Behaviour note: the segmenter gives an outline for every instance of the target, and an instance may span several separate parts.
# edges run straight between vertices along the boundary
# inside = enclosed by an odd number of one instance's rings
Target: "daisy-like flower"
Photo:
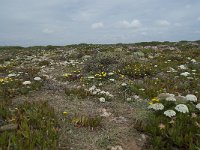
[[[186,65],[182,65],[178,66],[179,68],[184,70],[187,69]]]
[[[187,76],[191,74],[188,72],[184,72],[179,75],[187,77]]]
[[[127,86],[127,84],[125,83],[120,84],[123,86]]]
[[[200,104],[199,102],[196,106],[196,108],[200,110]]]
[[[103,103],[106,101],[104,97],[100,97],[102,98],[99,98],[99,101]]]
[[[96,86],[94,85],[88,89],[90,90],[88,91],[92,91],[96,89]]]
[[[110,76],[115,74],[113,72],[109,72],[108,75]]]
[[[161,103],[155,103],[150,105],[149,104],[148,109],[159,110],[163,110],[164,109],[164,105]]]
[[[14,77],[18,75],[14,73],[13,73],[9,74],[8,73],[8,77]]]
[[[42,79],[39,77],[35,77],[34,80],[36,81],[40,81]]]
[[[116,80],[114,79],[108,79],[113,82]]]
[[[21,84],[26,85],[30,85],[31,83],[31,81],[25,81]]]
[[[172,117],[176,115],[176,112],[173,110],[166,110],[164,113],[166,116],[171,118]]]
[[[171,96],[170,96],[166,98],[166,101],[176,101],[175,97]]]
[[[197,102],[197,97],[195,95],[189,94],[187,95],[185,96],[187,97],[185,97],[187,101],[196,102]]]
[[[86,78],[90,79],[94,79],[96,77],[92,76],[89,76]]]
[[[180,104],[176,106],[175,109],[180,112],[184,113],[188,113],[189,111],[188,107],[184,104]]]
[[[68,112],[64,111],[63,114],[64,116],[68,115]]]

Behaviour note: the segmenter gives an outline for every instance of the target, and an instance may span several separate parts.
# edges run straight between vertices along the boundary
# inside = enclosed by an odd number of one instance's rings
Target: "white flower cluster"
[[[187,69],[187,66],[185,65],[181,65],[179,66],[177,67],[184,70]]]
[[[163,113],[168,117],[172,117],[176,115],[176,112],[173,110],[167,110]]]
[[[100,90],[101,89],[96,88],[96,86],[92,85],[94,86],[90,87],[88,91],[92,94],[95,95],[105,95],[111,97],[115,97],[107,91],[108,92],[104,91]]]
[[[164,109],[164,105],[161,103],[155,103],[150,105],[149,104],[148,109],[159,110],[163,110]]]
[[[176,100],[174,96],[170,96],[166,98],[166,101],[176,101]]]
[[[199,102],[196,106],[196,108],[200,110],[200,104]]]
[[[188,72],[184,72],[179,75],[184,76],[186,77],[190,75],[190,73]]]
[[[185,96],[187,97],[185,97],[187,101],[196,102],[197,102],[197,97],[195,95],[189,94],[187,95]]]
[[[178,112],[186,113],[190,112],[189,111],[188,107],[184,104],[178,104],[175,108]]]

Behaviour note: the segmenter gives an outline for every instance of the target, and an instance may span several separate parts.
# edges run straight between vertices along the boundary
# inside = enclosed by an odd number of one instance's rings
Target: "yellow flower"
[[[68,115],[68,112],[64,111],[63,114],[64,116]]]
[[[150,103],[149,101],[149,105],[152,105],[153,104],[152,100]]]
[[[155,96],[152,100],[152,102],[159,102],[159,99],[156,97]]]

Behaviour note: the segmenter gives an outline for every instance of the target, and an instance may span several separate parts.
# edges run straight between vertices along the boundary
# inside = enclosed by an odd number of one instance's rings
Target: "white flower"
[[[25,81],[21,84],[26,85],[30,85],[31,83],[31,81]]]
[[[111,94],[107,95],[112,98],[113,97],[115,96]]]
[[[104,97],[100,97],[102,98],[99,98],[99,101],[103,103],[106,101]]]
[[[35,77],[34,80],[36,81],[40,81],[42,79],[39,77]]]
[[[95,95],[97,94],[97,91],[93,91],[92,94]]]
[[[125,83],[120,84],[123,86],[127,86],[127,84]]]
[[[171,96],[170,96],[166,98],[166,101],[176,101],[175,97]]]
[[[129,102],[133,99],[130,98],[125,99]]]
[[[199,102],[196,106],[196,108],[200,110],[200,104]]]
[[[183,73],[182,73],[179,75],[187,77],[187,76],[191,74],[189,72],[185,72]]]
[[[173,110],[167,110],[163,113],[168,117],[172,117],[176,115],[176,112]]]
[[[96,77],[92,76],[89,76],[86,78],[90,79],[94,79]]]
[[[150,105],[149,104],[148,109],[160,110],[163,110],[164,109],[164,105],[161,103],[155,103]]]
[[[107,96],[111,94],[107,91],[107,92],[104,93],[107,95]]]
[[[113,82],[116,80],[114,79],[108,79]]]
[[[94,85],[88,89],[90,90],[88,91],[92,91],[96,89],[96,86]]]
[[[14,73],[13,73],[12,74],[8,74],[8,77],[14,77],[18,75]]]
[[[109,72],[108,75],[110,76],[115,74],[113,72]]]
[[[189,101],[193,102],[197,102],[197,97],[195,95],[189,94],[187,95],[186,96],[186,100]]]
[[[179,68],[184,70],[188,68],[184,65],[181,65],[177,67],[179,67]]]
[[[100,94],[105,94],[106,92],[105,91],[101,91]]]
[[[174,68],[170,67],[169,69],[170,70],[166,72],[177,72]]]
[[[141,88],[138,90],[143,91],[146,89]]]
[[[191,62],[196,63],[196,60],[194,59],[192,59]]]
[[[185,113],[189,112],[189,111],[188,107],[184,104],[180,104],[176,106],[175,109],[180,112]]]

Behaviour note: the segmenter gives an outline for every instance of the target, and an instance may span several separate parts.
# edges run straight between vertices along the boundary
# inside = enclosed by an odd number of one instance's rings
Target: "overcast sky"
[[[168,41],[191,40],[200,40],[200,0],[0,0],[0,45],[19,45],[23,46],[42,45],[64,45],[78,43],[131,43],[145,41]]]

